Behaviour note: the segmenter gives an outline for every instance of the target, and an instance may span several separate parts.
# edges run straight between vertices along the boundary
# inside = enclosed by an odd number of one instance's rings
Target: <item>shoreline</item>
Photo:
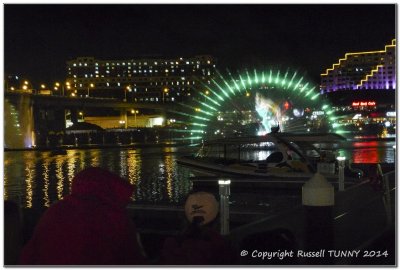
[[[121,144],[105,144],[107,145],[99,144],[93,144],[74,146],[76,145],[63,145],[55,147],[44,147],[22,148],[4,148],[4,152],[19,151],[52,151],[56,152],[61,150],[78,149],[113,149],[136,148],[166,147],[169,146],[173,147],[190,146],[199,146],[201,142],[197,143],[191,143],[185,142],[187,143],[173,142],[151,142],[149,143],[143,143]],[[383,138],[379,137],[368,137],[366,138],[346,138],[347,142],[352,142],[375,141],[396,141],[396,137]]]

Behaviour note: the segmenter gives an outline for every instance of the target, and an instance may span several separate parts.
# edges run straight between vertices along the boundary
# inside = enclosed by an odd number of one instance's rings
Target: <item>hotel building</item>
[[[390,44],[385,46],[383,50],[375,51],[360,52],[348,53],[330,68],[327,69],[321,76],[321,91],[328,98],[339,117],[336,124],[342,128],[355,134],[364,135],[377,135],[382,137],[395,136],[396,126],[396,118],[395,97],[396,83],[395,38]]]
[[[326,93],[339,90],[360,90],[369,89],[373,90],[396,89],[395,49],[396,43],[394,38],[390,44],[385,46],[383,50],[348,53],[330,68],[321,74],[321,89],[322,93]]]
[[[162,103],[184,101],[191,98],[195,92],[204,88],[203,83],[209,84],[215,72],[215,61],[210,55],[203,55],[187,58],[148,58],[117,60],[102,60],[91,57],[79,57],[73,60],[67,61],[67,80],[71,85],[73,89],[69,95],[93,97],[116,98],[130,102],[145,102]]]

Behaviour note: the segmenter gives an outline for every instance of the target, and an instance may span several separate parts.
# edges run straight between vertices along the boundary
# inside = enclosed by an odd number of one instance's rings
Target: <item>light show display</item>
[[[219,77],[212,80],[210,84],[203,84],[204,91],[199,92],[194,105],[180,104],[187,109],[185,113],[177,110],[175,113],[182,115],[189,119],[190,126],[184,131],[190,133],[192,139],[203,139],[215,137],[250,136],[267,134],[272,131],[299,132],[310,132],[314,131],[343,133],[338,124],[334,124],[336,119],[334,111],[329,102],[318,90],[318,86],[296,72],[269,69],[265,71],[248,71],[234,75],[230,71],[226,77],[217,71]],[[324,113],[317,116],[312,115],[312,111],[323,111]]]

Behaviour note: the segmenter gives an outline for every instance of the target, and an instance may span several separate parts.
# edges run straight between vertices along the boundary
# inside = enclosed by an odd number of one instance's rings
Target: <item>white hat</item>
[[[185,206],[185,213],[188,220],[192,223],[194,216],[200,216],[204,218],[204,220],[200,225],[204,225],[214,220],[218,213],[219,204],[213,194],[205,192],[197,192],[190,195],[186,201]]]

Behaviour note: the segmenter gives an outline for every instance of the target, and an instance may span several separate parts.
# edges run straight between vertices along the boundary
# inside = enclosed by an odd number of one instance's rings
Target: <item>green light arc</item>
[[[191,139],[202,139],[205,132],[205,128],[214,120],[223,104],[238,97],[249,95],[251,91],[260,90],[260,87],[268,87],[267,91],[274,91],[278,90],[287,95],[298,98],[303,101],[309,106],[313,106],[313,108],[324,111],[329,121],[329,128],[336,133],[345,133],[345,131],[339,129],[341,124],[335,123],[336,117],[332,108],[328,101],[322,100],[318,85],[309,81],[305,81],[304,76],[298,75],[297,71],[293,72],[276,70],[270,69],[259,72],[254,69],[253,73],[247,69],[243,74],[238,74],[236,78],[228,71],[229,79],[224,78],[219,71],[215,72],[218,76],[211,80],[209,84],[201,83],[205,91],[200,91],[198,96],[195,100],[196,104],[192,106],[184,104],[183,106],[192,110],[189,114],[191,119],[190,123],[193,128],[186,130],[192,135]]]

